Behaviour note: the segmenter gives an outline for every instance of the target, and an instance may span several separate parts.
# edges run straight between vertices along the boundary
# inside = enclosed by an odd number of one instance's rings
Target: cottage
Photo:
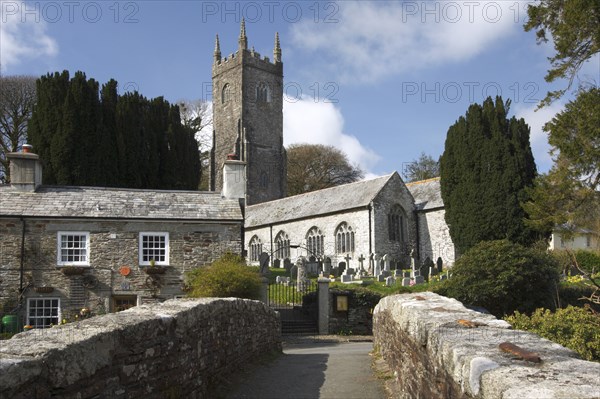
[[[6,312],[22,314],[24,323],[37,327],[45,327],[76,315],[84,308],[94,313],[117,311],[142,303],[159,301],[183,295],[184,272],[208,264],[227,251],[241,254],[243,242],[243,220],[241,204],[238,198],[225,198],[219,193],[86,187],[41,186],[42,169],[37,155],[32,153],[10,153],[12,184],[0,187],[0,303]]]

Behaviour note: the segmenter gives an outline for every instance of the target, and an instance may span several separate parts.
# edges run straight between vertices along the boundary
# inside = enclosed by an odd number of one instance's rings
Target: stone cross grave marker
[[[344,259],[346,263],[346,267],[349,268],[350,268],[350,261],[352,258],[348,253],[344,258]]]
[[[360,254],[359,258],[357,259],[359,263],[359,270],[362,271],[366,271],[364,267],[364,261],[366,258],[362,255],[364,254]]]

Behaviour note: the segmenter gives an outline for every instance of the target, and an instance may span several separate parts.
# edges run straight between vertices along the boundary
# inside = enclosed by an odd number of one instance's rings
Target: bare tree
[[[364,173],[358,165],[352,165],[348,159],[347,155],[340,150],[332,146],[308,144],[292,144],[287,149],[287,155],[288,161],[287,165],[288,195],[294,195],[340,185],[357,181],[364,177]]]
[[[212,147],[212,104],[208,101],[200,100],[202,99],[188,100],[183,99],[176,102],[180,110],[181,123],[195,132],[195,137],[199,144],[200,159],[202,168],[200,180],[199,189],[204,190],[208,190],[208,174],[203,172],[208,168],[208,164],[210,160],[210,151]]]
[[[422,152],[418,160],[412,162],[404,165],[404,169],[403,174],[407,182],[412,182],[416,181],[429,179],[440,175],[439,162],[434,159],[430,156]]]
[[[36,99],[36,78],[32,76],[0,76],[0,179],[7,182],[10,181],[10,176],[9,163],[6,157],[7,152],[8,153],[17,151],[26,140],[27,134],[27,128]]]

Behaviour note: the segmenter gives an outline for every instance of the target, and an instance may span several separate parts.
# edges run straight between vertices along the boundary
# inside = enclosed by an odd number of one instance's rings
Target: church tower
[[[267,57],[262,57],[253,48],[249,51],[244,20],[242,18],[237,51],[228,57],[222,57],[218,35],[216,38],[212,71],[213,125],[213,144],[210,167],[210,190],[221,192],[223,185],[222,167],[224,162],[231,154],[235,154],[235,158],[246,163],[246,204],[251,205],[286,197],[286,154],[283,144],[283,65],[281,61],[281,50],[278,33],[276,34],[272,61]]]

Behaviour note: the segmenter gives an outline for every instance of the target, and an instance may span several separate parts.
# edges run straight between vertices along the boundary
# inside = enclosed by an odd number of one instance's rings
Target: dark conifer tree
[[[34,109],[27,137],[44,163],[44,184],[112,186],[136,188],[158,188],[197,189],[200,167],[198,144],[191,133],[182,125],[178,107],[171,105],[161,97],[149,100],[136,92],[118,96],[117,91],[117,82],[112,80],[103,86],[100,94],[98,83],[92,79],[87,79],[84,73],[78,71],[71,80],[67,71],[61,74],[47,75],[38,80],[37,104]]]
[[[524,225],[523,221],[526,215],[520,205],[525,197],[525,187],[531,186],[536,173],[536,169],[529,141],[529,128],[523,119],[507,118],[510,102],[505,103],[498,96],[495,102],[490,98],[486,99],[482,105],[474,104],[470,106],[465,116],[461,116],[457,122],[448,129],[444,152],[440,160],[441,176],[441,190],[445,208],[445,217],[450,229],[450,234],[459,252],[464,252],[481,241],[501,239],[506,239],[523,244],[530,244],[538,237]]]

